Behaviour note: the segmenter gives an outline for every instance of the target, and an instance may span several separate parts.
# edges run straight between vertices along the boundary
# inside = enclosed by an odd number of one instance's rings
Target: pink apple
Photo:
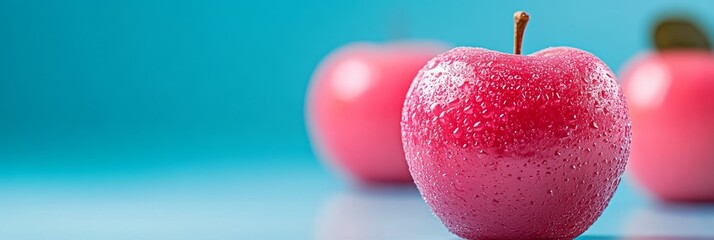
[[[434,213],[450,231],[461,237],[469,239],[518,239],[573,238],[584,232],[599,216],[605,208],[619,183],[628,158],[631,132],[628,111],[622,91],[609,67],[595,56],[582,50],[564,47],[550,48],[528,55],[519,55],[522,31],[517,31],[515,55],[478,48],[458,47],[435,57],[419,72],[408,93],[402,113],[402,138],[407,161],[414,180],[423,197]],[[517,28],[525,28],[526,13],[517,12]]]
[[[313,146],[327,163],[357,181],[371,183],[399,182],[408,183],[412,182],[404,157],[400,136],[400,115],[406,93],[412,80],[422,66],[443,49],[441,44],[424,42],[423,43],[392,43],[380,45],[367,43],[352,44],[336,50],[321,63],[313,77],[307,97],[306,116],[310,135]]]
[[[629,168],[639,184],[656,196],[664,200],[677,201],[714,201],[714,54],[705,51],[689,50],[672,50],[666,52],[646,54],[633,61],[623,73],[623,86],[632,113],[633,131],[632,159]]]
[[[660,199],[668,201],[714,201],[714,56],[711,52],[711,45],[706,34],[695,22],[681,17],[668,17],[659,21],[654,29],[653,35],[654,45],[659,51],[641,55],[628,65],[623,72],[623,86],[632,113],[633,131],[632,161],[629,169],[640,186],[644,188]]]

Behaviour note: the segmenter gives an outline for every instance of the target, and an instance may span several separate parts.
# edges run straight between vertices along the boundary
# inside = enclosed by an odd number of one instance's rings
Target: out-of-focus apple
[[[624,89],[631,114],[633,130],[632,157],[628,167],[637,182],[644,188],[660,199],[668,201],[714,201],[714,55],[709,50],[709,44],[704,33],[689,21],[678,19],[669,19],[661,22],[655,29],[655,40],[658,52],[641,55],[627,66],[622,75]]]
[[[431,42],[402,42],[383,44],[357,43],[348,45],[333,52],[321,63],[313,77],[307,96],[306,113],[308,128],[313,146],[325,162],[359,182],[374,183],[411,183],[411,179],[404,156],[400,134],[400,121],[401,111],[408,88],[419,70],[426,62],[445,48],[442,44]]]

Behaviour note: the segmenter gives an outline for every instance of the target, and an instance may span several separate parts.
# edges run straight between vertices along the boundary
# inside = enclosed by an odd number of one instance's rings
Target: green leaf
[[[665,18],[658,22],[653,33],[653,38],[655,45],[658,50],[683,49],[695,49],[710,50],[711,46],[706,33],[697,24],[690,20],[685,18]]]

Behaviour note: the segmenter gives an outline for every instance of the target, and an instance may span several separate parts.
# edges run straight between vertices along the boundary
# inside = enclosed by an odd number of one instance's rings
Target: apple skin
[[[660,53],[641,55],[624,69],[622,76],[624,89],[632,115],[633,131],[632,160],[628,168],[639,185],[660,199],[667,201],[690,202],[714,202],[714,54],[705,51],[685,50],[671,50]]]
[[[367,43],[357,43],[348,45],[333,52],[320,64],[313,77],[307,96],[306,116],[309,133],[313,147],[327,164],[360,183],[413,183],[407,167],[401,143],[400,126],[401,109],[409,86],[419,70],[427,61],[446,49],[440,43],[424,42],[397,42],[380,45]]]
[[[622,92],[611,71],[606,64],[588,52],[572,48],[559,47],[546,49],[527,56],[507,54],[478,48],[456,48],[434,58],[419,72],[408,93],[402,113],[402,138],[407,161],[414,180],[423,197],[434,213],[451,232],[463,238],[472,239],[508,239],[573,238],[584,232],[599,216],[605,208],[619,183],[628,158],[631,138],[631,126],[626,103]]]

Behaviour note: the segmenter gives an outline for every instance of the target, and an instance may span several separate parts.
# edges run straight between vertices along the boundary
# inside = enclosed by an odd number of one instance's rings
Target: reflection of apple
[[[415,188],[395,187],[390,187],[385,189],[365,189],[339,193],[329,198],[325,203],[316,220],[315,233],[315,239],[321,240],[350,239],[448,239],[452,235],[447,232],[429,210],[428,206],[423,201]]]
[[[632,116],[633,128],[632,158],[628,168],[639,184],[661,199],[672,201],[714,201],[714,54],[706,50],[680,49],[670,49],[665,51],[643,55],[629,64],[622,74],[623,86]],[[682,36],[681,31],[677,31],[674,36]]]
[[[313,145],[326,161],[346,174],[363,182],[412,182],[404,157],[400,136],[400,120],[401,110],[407,90],[418,70],[442,48],[438,43],[395,43],[380,45],[362,43],[349,45],[334,52],[320,65],[313,78],[307,97],[307,120]]]
[[[579,49],[562,47],[546,49],[529,55],[520,54],[518,23],[529,17],[521,12],[516,14],[517,30],[515,55],[478,48],[456,48],[435,57],[418,74],[405,101],[402,118],[402,136],[408,163],[415,182],[425,200],[450,231],[461,237],[469,239],[518,239],[573,238],[584,232],[599,216],[606,207],[618,184],[629,155],[630,123],[624,96],[608,66],[594,55]]]

